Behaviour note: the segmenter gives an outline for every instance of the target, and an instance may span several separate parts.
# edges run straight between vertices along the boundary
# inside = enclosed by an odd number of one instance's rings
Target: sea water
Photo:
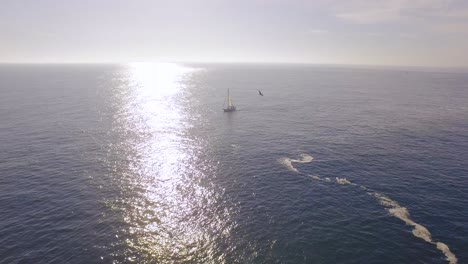
[[[121,65],[0,65],[0,263],[468,263],[468,74],[462,71],[309,65],[175,64],[138,63]],[[223,113],[228,88],[238,112]]]

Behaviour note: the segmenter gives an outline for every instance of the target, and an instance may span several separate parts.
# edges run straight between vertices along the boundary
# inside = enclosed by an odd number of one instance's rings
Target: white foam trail
[[[277,161],[283,165],[289,170],[294,172],[299,173],[299,172],[292,164],[291,159],[287,158],[281,158]]]
[[[300,157],[300,159],[293,159],[285,157],[278,160],[279,162],[291,171],[298,173],[300,172],[293,166],[293,163],[308,163],[312,161],[313,159],[313,157],[307,154],[304,153],[299,155]]]
[[[301,158],[300,160],[292,159],[291,160],[292,162],[299,163],[307,163],[311,162],[314,158],[311,156],[307,154],[304,153],[299,155]]]
[[[309,175],[310,177],[316,180],[322,180],[319,176],[315,175]]]
[[[454,254],[452,253],[447,245],[441,242],[436,242],[437,248],[443,252],[446,257],[446,260],[448,260],[450,264],[455,264],[459,261],[458,260]]]
[[[458,260],[454,254],[452,253],[447,245],[441,242],[437,242],[432,240],[431,234],[427,228],[415,222],[411,219],[407,208],[400,206],[397,202],[382,194],[377,192],[374,192],[369,188],[363,185],[358,185],[349,181],[348,179],[344,178],[335,177],[336,183],[343,185],[349,184],[352,185],[359,186],[362,190],[369,191],[368,194],[372,196],[393,216],[405,222],[406,224],[414,227],[412,231],[413,235],[429,243],[436,245],[439,250],[446,256],[446,260],[451,264],[457,264]],[[293,165],[293,163],[308,163],[312,161],[313,157],[305,153],[300,155],[301,158],[298,160],[285,157],[277,160],[292,172],[301,173]],[[312,179],[331,183],[332,181],[329,177],[322,178],[316,175],[309,175]]]
[[[349,181],[348,179],[344,178],[335,177],[336,183],[343,185],[356,185],[356,184]],[[313,175],[307,175],[310,177],[315,180],[327,182],[332,183],[330,182],[334,182],[329,178],[327,177],[323,178],[319,177],[321,176]]]
[[[422,239],[431,244],[435,244],[440,251],[446,256],[446,260],[451,264],[456,264],[458,260],[454,254],[450,250],[446,244],[440,242],[436,242],[432,240],[431,234],[427,228],[415,222],[411,219],[407,208],[401,206],[395,201],[384,195],[377,192],[369,193],[373,196],[378,200],[381,205],[385,207],[388,212],[395,217],[403,221],[408,225],[414,226],[412,232],[414,236]]]
[[[339,178],[337,177],[335,178],[337,183],[343,185],[347,184],[351,184],[351,182],[345,178]]]

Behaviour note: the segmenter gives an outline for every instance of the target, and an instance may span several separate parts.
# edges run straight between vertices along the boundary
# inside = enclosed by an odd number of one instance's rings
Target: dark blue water
[[[291,65],[201,65],[134,64],[130,65],[0,65],[0,263],[449,263],[447,251],[454,255],[460,264],[468,261],[468,74],[433,70],[366,69]],[[228,87],[238,111],[233,113],[222,113]],[[438,248],[436,242],[445,243],[449,251]],[[412,233],[423,228],[429,233]],[[266,96],[258,96],[257,88]]]

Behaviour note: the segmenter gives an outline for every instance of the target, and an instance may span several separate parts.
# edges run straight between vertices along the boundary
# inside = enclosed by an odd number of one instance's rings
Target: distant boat
[[[232,100],[232,99],[229,93],[229,88],[228,90],[227,101],[228,103],[227,108],[224,108],[224,112],[232,112],[236,111],[236,107],[233,105]]]

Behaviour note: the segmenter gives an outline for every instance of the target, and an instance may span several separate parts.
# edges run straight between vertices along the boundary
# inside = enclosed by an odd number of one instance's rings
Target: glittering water
[[[468,75],[464,73],[418,70],[370,69],[281,65],[187,65],[141,63],[125,65],[0,65],[0,263],[464,263],[468,262],[468,98]],[[238,111],[233,113],[223,113],[223,104],[228,87]],[[266,96],[258,96],[257,88]]]

